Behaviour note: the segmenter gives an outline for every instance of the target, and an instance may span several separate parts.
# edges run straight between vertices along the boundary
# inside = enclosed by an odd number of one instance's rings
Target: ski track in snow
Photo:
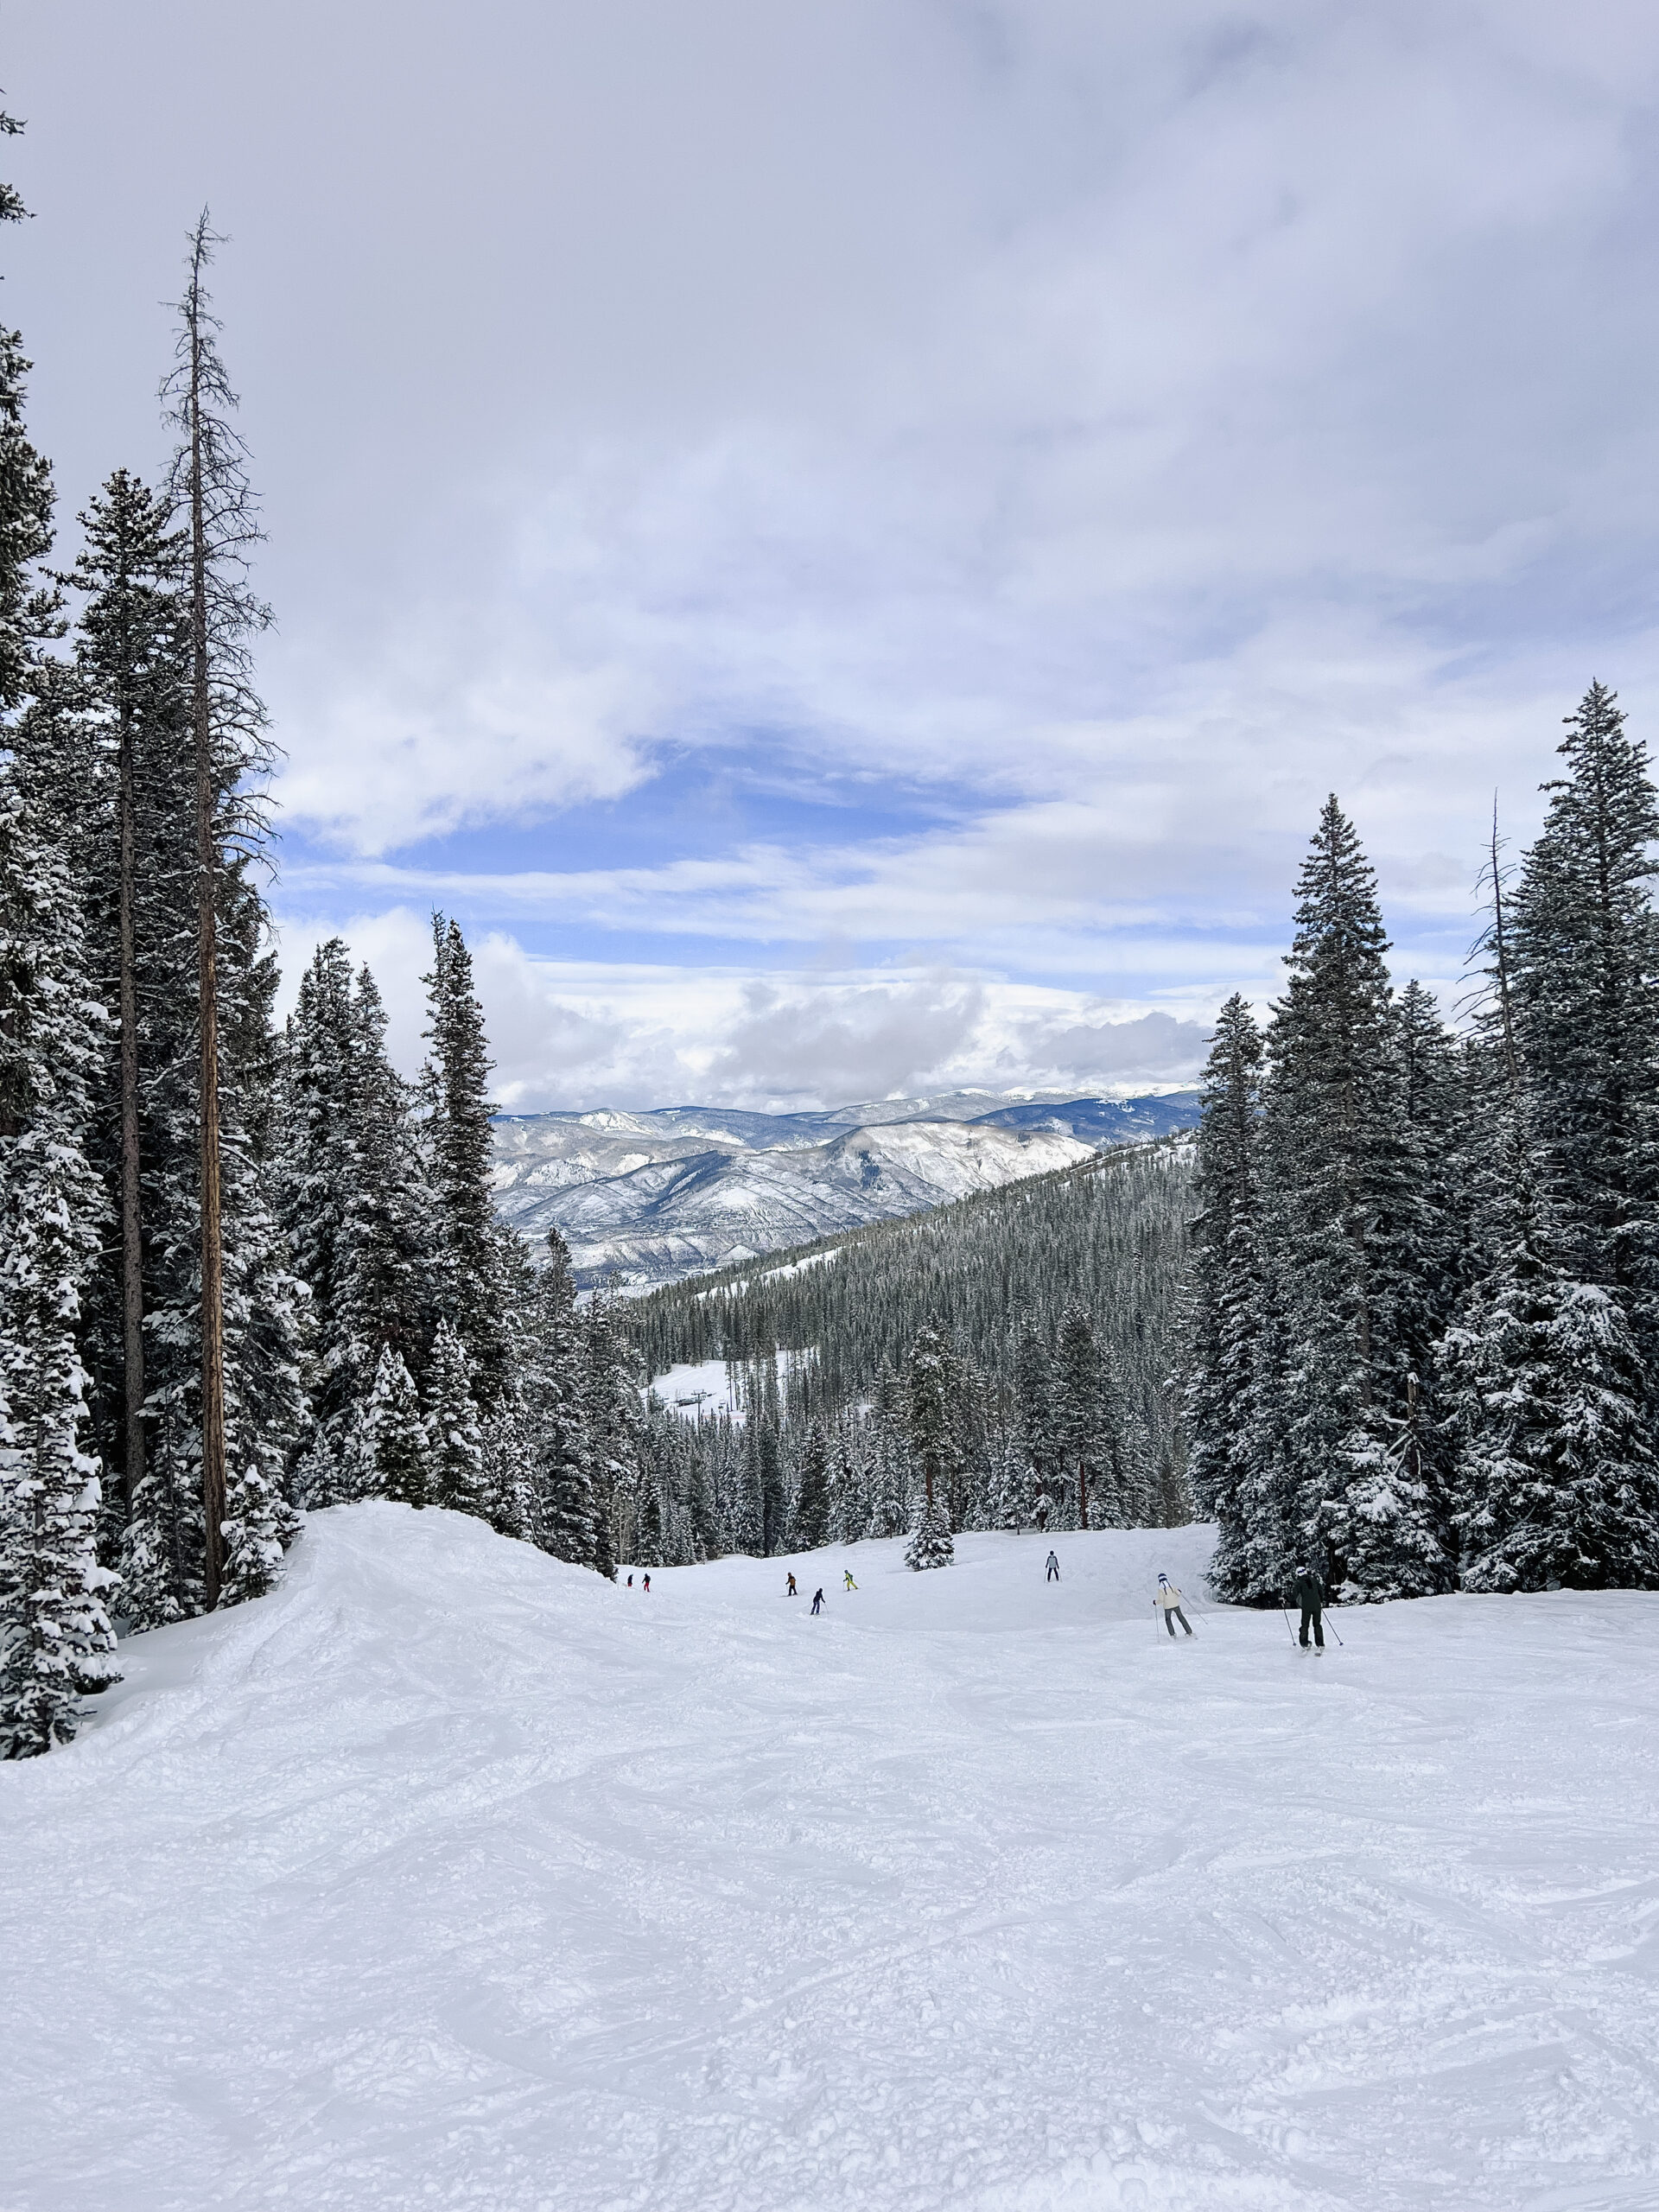
[[[1201,1613],[1196,1640],[1169,1646],[1149,1607],[1157,1569],[1199,1592],[1205,1530],[1061,1536],[1064,1581],[1043,1584],[1044,1537],[968,1536],[951,1570],[911,1576],[894,1543],[807,1554],[791,1604],[779,1560],[653,1573],[652,1594],[608,1586],[457,1516],[378,1503],[314,1516],[273,1599],[124,1644],[127,1678],[74,1747],[0,1772],[7,2063],[0,2071],[0,2205],[10,2212],[195,2212],[195,2207],[481,2208],[506,2212],[1108,2212],[1108,2208],[1649,2212],[1659,2203],[1659,1905],[1653,1738],[1659,1599],[1633,1593],[1433,1600],[1338,1616],[1347,1649],[1302,1656],[1279,1614]]]

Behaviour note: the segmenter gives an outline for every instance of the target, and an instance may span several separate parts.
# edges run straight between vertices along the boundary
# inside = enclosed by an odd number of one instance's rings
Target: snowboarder
[[[1311,1567],[1302,1566],[1298,1570],[1292,1592],[1300,1609],[1300,1647],[1308,1649],[1311,1625],[1315,1649],[1321,1654],[1325,1647],[1321,1617],[1327,1593],[1321,1578]]]
[[[792,1597],[798,1595],[797,1579],[791,1571],[786,1574],[787,1586],[787,1594]]]
[[[813,1615],[817,1615],[822,1610],[823,1604],[823,1591],[820,1586],[815,1592],[810,1610]]]
[[[858,1586],[852,1575],[849,1569],[844,1571],[844,1586],[846,1591],[850,1592],[856,1590]]]
[[[1056,1580],[1060,1579],[1060,1571],[1057,1554],[1052,1548],[1048,1553],[1046,1566],[1046,1580]]]
[[[1193,1630],[1182,1609],[1182,1592],[1169,1582],[1166,1574],[1160,1573],[1155,1603],[1163,1607],[1165,1624],[1173,1641],[1175,1637],[1175,1624],[1178,1619],[1188,1637],[1192,1636]]]

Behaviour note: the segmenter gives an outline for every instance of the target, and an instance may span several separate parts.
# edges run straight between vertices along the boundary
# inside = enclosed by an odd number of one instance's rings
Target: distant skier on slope
[[[823,1591],[820,1586],[815,1592],[810,1609],[812,1614],[817,1615],[821,1612],[824,1600]]]
[[[1322,1580],[1311,1566],[1299,1567],[1292,1594],[1300,1608],[1300,1646],[1303,1649],[1308,1648],[1310,1625],[1316,1650],[1322,1653],[1325,1648],[1322,1614],[1327,1594]]]
[[[791,1572],[786,1574],[787,1588],[787,1594],[792,1597],[798,1595],[795,1574]]]
[[[1060,1570],[1057,1554],[1052,1548],[1047,1555],[1046,1565],[1046,1580],[1057,1580],[1060,1579]]]
[[[844,1571],[844,1586],[846,1591],[849,1592],[855,1591],[858,1587],[849,1569]]]
[[[649,1595],[651,1586],[651,1580],[648,1573],[643,1575],[643,1592]]]
[[[1165,1624],[1172,1641],[1175,1637],[1175,1624],[1178,1619],[1188,1637],[1192,1636],[1193,1630],[1184,1612],[1182,1593],[1178,1586],[1171,1585],[1166,1573],[1160,1573],[1154,1602],[1163,1608]]]

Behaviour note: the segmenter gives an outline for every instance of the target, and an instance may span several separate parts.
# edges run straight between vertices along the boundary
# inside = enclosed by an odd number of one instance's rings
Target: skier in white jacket
[[[1179,1620],[1186,1635],[1192,1637],[1193,1630],[1184,1612],[1182,1593],[1179,1588],[1169,1582],[1166,1574],[1160,1573],[1155,1603],[1163,1608],[1165,1624],[1172,1641],[1175,1636],[1175,1623]]]

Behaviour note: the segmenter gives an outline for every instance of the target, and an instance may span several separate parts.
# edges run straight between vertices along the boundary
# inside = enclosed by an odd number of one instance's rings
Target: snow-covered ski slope
[[[498,2212],[1116,2212],[1116,2207],[1650,2212],[1659,2202],[1659,1798],[1654,1760],[1659,1599],[1632,1594],[1433,1600],[1340,1617],[1347,1649],[1303,1658],[1279,1615],[1202,1614],[1192,1644],[1158,1633],[1148,1601],[1157,1568],[1198,1587],[1204,1531],[1061,1537],[1062,1583],[1045,1585],[1041,1537],[969,1536],[952,1570],[911,1576],[893,1544],[653,1573],[651,1594],[606,1586],[455,1516],[372,1503],[314,1517],[275,1598],[124,1646],[128,1678],[74,1747],[0,1772],[1,2202],[6,2212],[196,2212],[196,2208],[485,2208]]]

